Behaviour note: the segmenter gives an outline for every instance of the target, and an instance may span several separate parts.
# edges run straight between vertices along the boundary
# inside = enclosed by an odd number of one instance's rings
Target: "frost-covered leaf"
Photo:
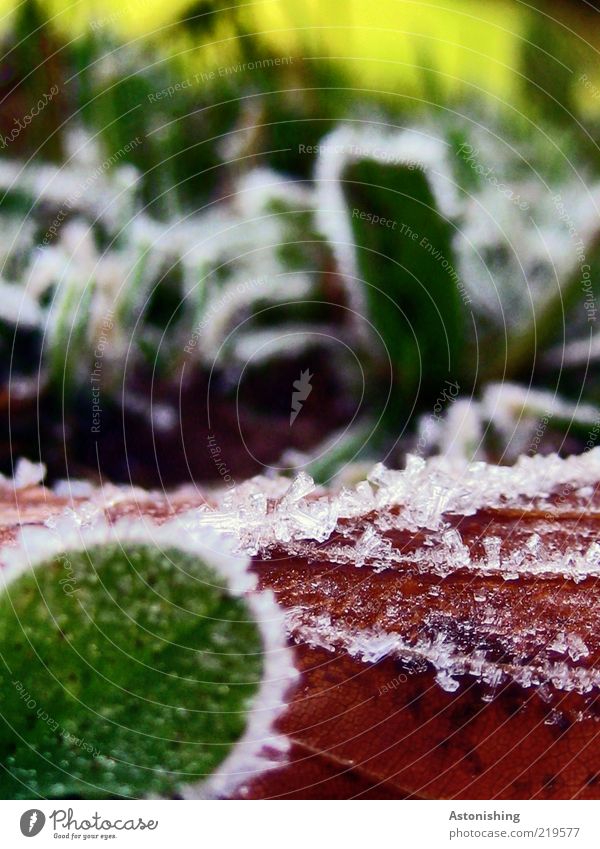
[[[285,651],[277,631],[277,615],[266,596],[242,594],[253,587],[241,559],[184,544],[185,528],[179,527],[166,534],[164,528],[137,540],[128,527],[121,534],[97,529],[85,547],[72,536],[73,523],[49,521],[50,527],[24,538],[23,547],[5,555],[11,563],[4,575],[9,578],[0,598],[0,630],[3,728],[0,739],[3,768],[0,784],[5,798],[138,797],[180,794],[215,794],[269,764],[262,751],[267,741],[274,752],[279,745],[269,726],[281,703],[286,677]],[[275,679],[271,651],[283,677]],[[35,569],[25,568],[30,555],[36,561]],[[207,536],[210,546],[218,538]]]
[[[600,448],[577,457],[522,457],[511,468],[453,459],[411,460],[403,472],[376,467],[366,481],[334,493],[318,489],[305,474],[293,481],[256,478],[207,502],[184,492],[163,497],[113,488],[104,493],[88,487],[69,508],[64,494],[35,500],[35,489],[18,495],[28,521],[37,522],[52,508],[57,529],[92,523],[106,511],[112,519],[142,512],[159,519],[175,509],[191,536],[201,540],[208,528],[218,528],[237,538],[240,550],[255,554],[254,569],[262,589],[272,591],[284,616],[302,679],[277,728],[293,743],[287,764],[226,792],[241,796],[377,796],[541,798],[592,797],[597,793],[596,778],[599,623],[594,587],[600,574],[598,527],[600,514]]]
[[[458,277],[451,247],[452,229],[449,216],[456,213],[455,191],[449,176],[444,148],[439,142],[418,131],[383,135],[373,131],[359,132],[343,127],[325,140],[317,172],[318,219],[322,230],[328,235],[347,286],[354,295],[350,303],[363,310],[380,335],[375,350],[381,360],[389,357],[396,373],[397,389],[405,403],[412,400],[418,386],[424,397],[457,367],[463,332]]]
[[[288,765],[251,783],[244,797],[310,797],[544,798],[597,797],[597,736],[600,641],[594,588],[600,572],[599,519],[599,456],[598,452],[564,462],[554,458],[522,460],[512,469],[480,465],[442,473],[435,463],[416,471],[379,474],[380,490],[350,517],[348,496],[327,497],[342,517],[325,543],[298,531],[287,543],[273,540],[255,566],[263,587],[270,587],[284,608],[302,682],[279,727],[294,742]],[[415,502],[433,499],[432,513],[417,515]],[[433,514],[444,520],[434,531]]]

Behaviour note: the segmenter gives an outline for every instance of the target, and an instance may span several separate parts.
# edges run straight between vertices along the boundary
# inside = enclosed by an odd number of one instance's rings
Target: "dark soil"
[[[64,403],[68,413],[63,416],[60,403],[47,390],[38,398],[30,394],[20,399],[13,389],[9,405],[7,392],[0,393],[0,471],[12,474],[12,464],[21,456],[44,462],[48,468],[47,482],[63,478],[83,478],[92,481],[130,482],[143,487],[170,487],[189,482],[221,482],[228,485],[284,465],[279,462],[286,449],[309,451],[329,434],[347,426],[355,414],[358,402],[348,396],[323,351],[302,355],[302,361],[292,359],[245,374],[240,382],[225,375],[198,371],[174,381],[153,383],[150,375],[138,375],[126,389],[101,396],[101,414],[95,433],[93,429],[91,394]],[[312,390],[291,427],[290,416],[293,383],[307,367],[312,375]]]

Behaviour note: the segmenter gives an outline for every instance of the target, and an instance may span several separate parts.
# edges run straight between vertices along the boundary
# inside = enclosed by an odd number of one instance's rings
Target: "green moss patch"
[[[244,600],[229,595],[219,574],[195,557],[177,550],[162,551],[146,546],[128,544],[125,550],[114,544],[61,555],[14,580],[0,597],[0,765],[0,798],[108,798],[174,794],[181,785],[200,781],[216,769],[246,729],[248,708],[259,686],[263,666],[261,635]]]

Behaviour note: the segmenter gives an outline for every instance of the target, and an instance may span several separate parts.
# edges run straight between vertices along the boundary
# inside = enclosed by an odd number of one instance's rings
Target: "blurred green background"
[[[598,246],[600,79],[598,13],[590,3],[448,2],[266,2],[228,4],[171,2],[42,2],[3,3],[0,131],[1,301],[5,435],[0,463],[8,469],[17,453],[42,457],[53,476],[102,474],[145,484],[223,478],[206,449],[206,437],[217,430],[230,466],[239,479],[257,471],[308,469],[325,481],[356,460],[382,458],[399,465],[434,418],[424,453],[451,449],[474,456],[506,460],[531,447],[531,428],[549,411],[539,450],[575,450],[588,438],[599,399],[595,373]],[[452,431],[440,429],[436,409],[447,385],[473,402]],[[305,369],[316,376],[301,416],[289,424],[291,387]],[[521,394],[523,386],[548,395]],[[37,421],[40,398],[47,415]]]

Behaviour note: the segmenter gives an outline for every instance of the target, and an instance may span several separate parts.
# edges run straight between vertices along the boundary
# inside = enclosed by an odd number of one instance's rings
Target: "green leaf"
[[[397,388],[396,397],[404,404],[418,400],[419,406],[435,395],[442,381],[455,372],[463,342],[461,307],[456,267],[451,244],[451,226],[438,209],[426,175],[422,170],[410,165],[387,164],[365,159],[350,165],[344,172],[344,185],[349,208],[360,277],[364,280],[370,317],[382,338],[393,365]]]
[[[245,601],[230,594],[218,572],[191,554],[128,543],[124,546],[114,544],[59,555],[11,582],[0,599],[0,682],[2,702],[0,730],[1,798],[90,798],[139,797],[171,794],[212,774],[246,730],[248,708],[259,687],[263,669],[262,637]]]

